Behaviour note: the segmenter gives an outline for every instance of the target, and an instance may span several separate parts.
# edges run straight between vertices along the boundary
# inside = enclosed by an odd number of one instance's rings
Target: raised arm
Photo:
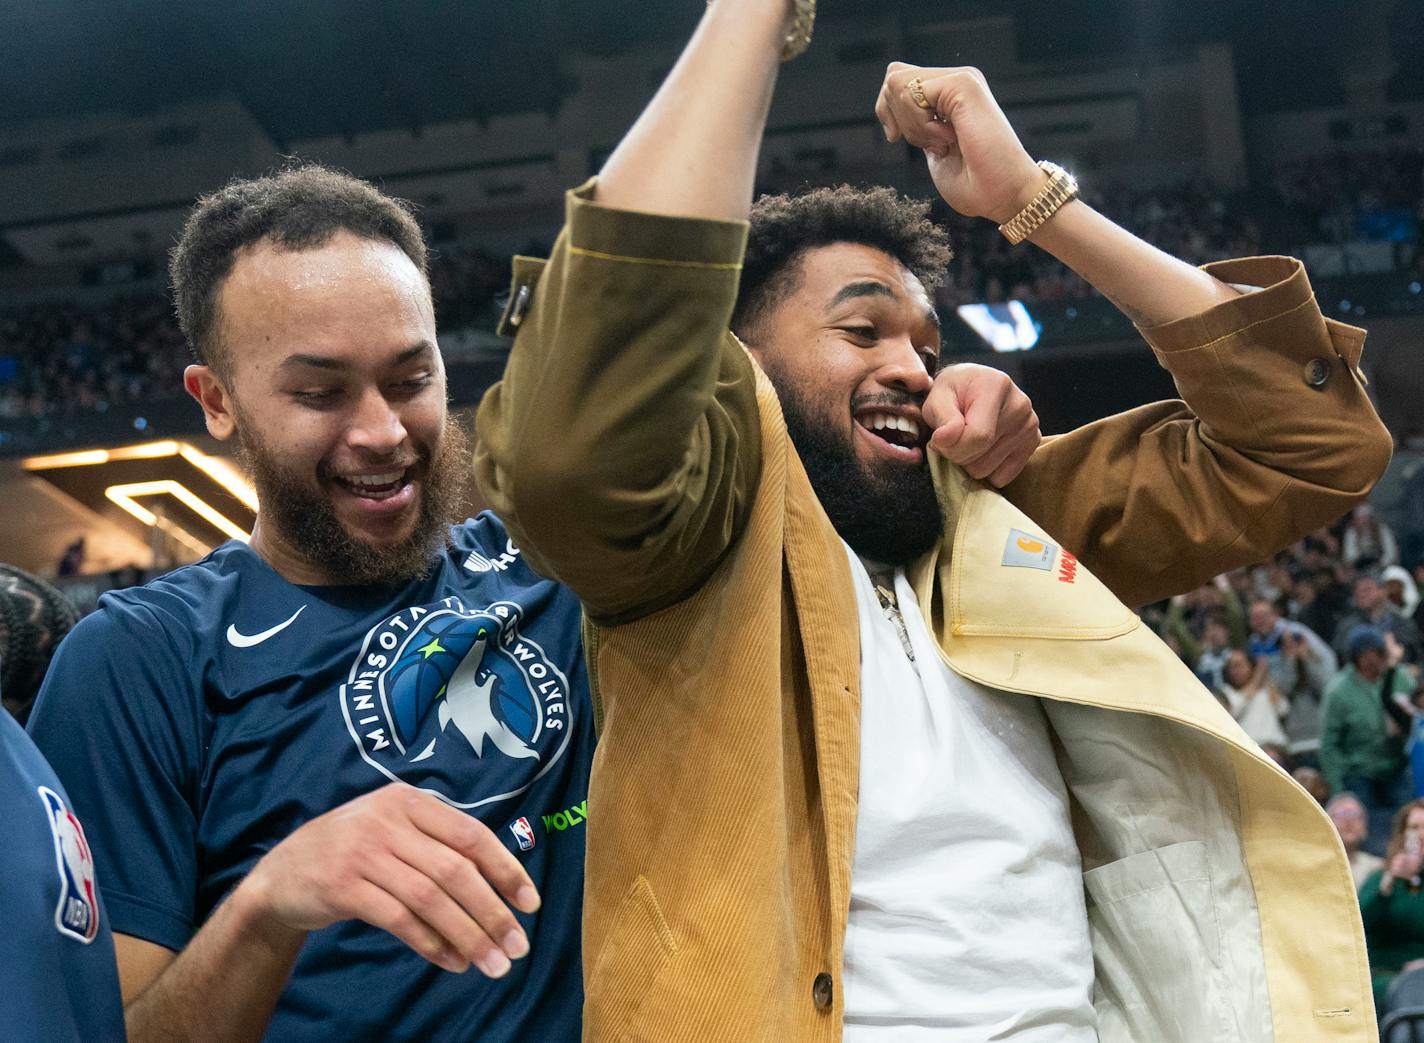
[[[610,157],[597,181],[570,195],[567,223],[546,266],[517,261],[510,327],[518,333],[503,380],[490,391],[480,407],[475,468],[482,492],[535,566],[576,590],[595,619],[614,621],[654,611],[692,591],[716,566],[743,526],[760,471],[760,435],[752,363],[726,329],[736,294],[759,146],[780,56],[795,6],[788,0],[715,0],[657,95]]]
[[[709,5],[705,17],[655,96],[607,160],[599,176],[594,198],[602,205],[618,209],[720,220],[745,220],[751,205],[757,158],[792,8],[791,0],[719,0]]]
[[[988,218],[1003,225],[1029,204],[1049,180],[1023,147],[996,102],[982,74],[975,68],[924,68],[892,62],[875,109],[888,140],[903,140],[924,150],[932,178],[945,201],[963,216]],[[1194,315],[1237,295],[1235,289],[1149,245],[1076,199],[1065,204],[1032,234],[1031,242],[1059,258],[1114,303],[1137,325],[1155,325]]]
[[[1046,441],[1020,477],[1003,490],[1012,501],[1073,550],[1124,602],[1134,607],[1190,589],[1231,568],[1260,561],[1343,513],[1369,490],[1387,465],[1392,445],[1363,388],[1358,368],[1363,332],[1322,318],[1301,264],[1288,258],[1258,258],[1193,268],[1140,240],[1075,199],[1041,224],[1020,249],[1043,248],[1077,271],[1136,323],[1186,401],[1153,404]],[[961,213],[1007,223],[1049,180],[1027,155],[976,69],[921,69],[897,64],[890,67],[876,108],[887,134],[925,149],[931,174],[945,200]]]

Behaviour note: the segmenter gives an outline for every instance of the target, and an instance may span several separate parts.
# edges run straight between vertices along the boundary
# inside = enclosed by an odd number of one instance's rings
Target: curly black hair
[[[78,612],[59,590],[37,577],[11,565],[0,564],[0,700],[22,725],[27,719],[55,648],[78,620]]]
[[[744,340],[754,340],[757,327],[770,310],[796,291],[801,259],[808,250],[841,242],[859,244],[879,249],[900,261],[929,289],[942,284],[952,254],[947,231],[930,218],[930,201],[905,197],[888,187],[858,188],[845,184],[836,187],[760,197],[750,211],[750,231],[731,327]]]
[[[366,181],[318,164],[303,162],[255,179],[237,179],[197,202],[170,257],[169,271],[178,322],[197,360],[226,376],[230,362],[222,348],[217,310],[218,292],[242,248],[268,238],[282,249],[303,250],[323,246],[341,229],[368,239],[389,242],[401,249],[424,275],[427,271],[427,248],[411,204],[386,195]]]

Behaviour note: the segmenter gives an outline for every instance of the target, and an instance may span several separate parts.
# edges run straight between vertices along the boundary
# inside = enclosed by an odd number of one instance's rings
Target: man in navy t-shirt
[[[581,1006],[579,911],[593,721],[579,638],[580,606],[565,589],[532,573],[492,516],[457,524],[467,480],[468,444],[448,412],[421,231],[406,210],[365,183],[318,167],[231,185],[197,205],[171,264],[180,322],[201,363],[184,374],[215,438],[235,440],[262,504],[250,545],[235,542],[147,586],[106,596],[61,646],[31,718],[30,732],[65,784],[87,826],[112,923],[131,1039],[175,1039],[576,1040]]]
[[[93,854],[83,828],[59,779],[9,712],[0,709],[0,819],[5,825],[0,851],[0,1037],[42,1043],[111,1043],[124,1040],[124,1022],[110,926],[97,885]],[[65,610],[61,594],[40,580],[9,566],[0,565],[0,692],[8,706],[28,707],[56,640],[73,621],[72,610]]]

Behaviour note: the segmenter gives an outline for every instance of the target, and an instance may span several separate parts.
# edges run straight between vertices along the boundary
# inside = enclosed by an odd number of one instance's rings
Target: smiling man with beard
[[[751,201],[778,60],[808,44],[814,0],[715,0],[659,91],[592,181],[568,196],[566,223],[548,262],[519,262],[509,326],[518,332],[504,378],[481,402],[476,467],[481,487],[535,565],[582,596],[601,742],[589,788],[598,814],[586,861],[586,1040],[1126,1043],[1374,1039],[1370,986],[1353,887],[1330,822],[1130,610],[1282,548],[1359,500],[1387,464],[1391,446],[1357,372],[1362,334],[1323,319],[1298,262],[1268,257],[1193,268],[1150,247],[1083,204],[1068,173],[1030,158],[976,69],[889,66],[875,111],[887,137],[923,149],[935,187],[950,206],[1058,256],[1134,320],[1183,394],[1045,441],[1015,481],[989,453],[961,469],[931,450],[959,446],[976,408],[956,409],[934,367],[941,343],[928,295],[948,257],[918,206],[886,190],[839,189]]]
[[[584,831],[540,825],[585,801],[593,728],[579,634],[580,606],[567,589],[532,573],[494,516],[462,521],[469,440],[449,414],[421,231],[407,210],[361,181],[316,166],[231,184],[198,204],[171,259],[178,317],[200,362],[184,374],[215,438],[236,441],[261,500],[250,544],[235,541],[143,587],[109,593],[61,647],[29,725],[85,818],[114,932],[130,1039],[576,1039],[580,1031],[578,946]]]

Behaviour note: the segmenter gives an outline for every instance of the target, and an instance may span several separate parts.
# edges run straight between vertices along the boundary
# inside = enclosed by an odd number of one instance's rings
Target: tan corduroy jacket
[[[520,260],[508,323],[518,333],[505,378],[481,403],[476,469],[483,490],[534,565],[570,585],[586,602],[589,663],[602,719],[591,790],[585,917],[586,1038],[599,1041],[803,1041],[840,1039],[842,950],[849,900],[859,769],[859,634],[846,556],[789,442],[774,392],[727,329],[746,227],[612,211],[592,203],[588,186],[569,197],[567,225],[547,266]],[[1370,983],[1349,870],[1328,818],[1266,757],[1129,609],[1270,553],[1341,514],[1377,480],[1391,447],[1357,377],[1362,332],[1322,320],[1301,266],[1286,258],[1219,264],[1213,273],[1263,290],[1145,334],[1186,400],[1144,407],[1047,442],[1003,496],[935,465],[948,520],[944,542],[911,575],[949,667],[988,685],[1043,698],[1070,798],[1089,900],[1101,1039],[1106,1043],[1204,1043],[1374,1039]],[[1079,556],[1082,568],[1044,571],[1001,565],[1011,528],[1050,538]]]

